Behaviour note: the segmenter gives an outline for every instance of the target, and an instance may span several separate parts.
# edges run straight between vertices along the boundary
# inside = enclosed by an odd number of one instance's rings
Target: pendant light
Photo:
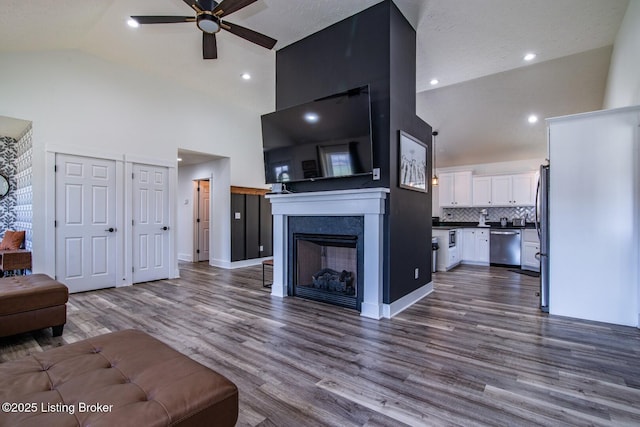
[[[437,186],[439,182],[438,175],[437,177],[436,170],[436,136],[438,135],[438,131],[433,131],[432,134],[432,140],[433,162],[432,167],[433,173],[432,182],[432,186]]]

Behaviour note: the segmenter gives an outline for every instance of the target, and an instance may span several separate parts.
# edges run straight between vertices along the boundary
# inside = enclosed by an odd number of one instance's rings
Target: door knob
[[[112,227],[109,228],[104,230],[107,232],[108,232],[112,233],[116,231],[116,229]]]
[[[161,228],[164,232],[165,231],[169,230],[169,227],[168,226],[164,226]]]

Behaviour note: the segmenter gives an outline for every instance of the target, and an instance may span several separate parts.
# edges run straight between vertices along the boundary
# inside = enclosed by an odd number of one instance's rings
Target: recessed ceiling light
[[[528,117],[528,122],[532,124],[536,123],[538,121],[538,117],[537,116],[533,114]]]
[[[242,79],[246,80],[250,80],[251,79],[251,75],[248,73],[244,73],[241,75]]]
[[[135,28],[139,27],[139,23],[135,19],[131,18],[127,21],[128,26]]]
[[[315,123],[319,121],[319,117],[318,114],[311,112],[304,114],[304,120],[308,122],[309,123]]]
[[[439,80],[434,78],[434,80],[433,78],[430,82],[431,85],[437,85],[439,82]]]
[[[524,57],[523,59],[526,61],[530,61],[536,58],[536,54],[534,53],[527,53]]]

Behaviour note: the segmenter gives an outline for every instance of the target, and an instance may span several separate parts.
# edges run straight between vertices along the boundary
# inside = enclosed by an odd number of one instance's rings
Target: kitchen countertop
[[[435,230],[448,230],[462,228],[469,228],[492,229],[531,229],[535,228],[535,223],[531,222],[527,222],[524,226],[514,226],[509,221],[505,227],[501,226],[499,222],[487,222],[488,227],[480,227],[477,222],[441,222],[437,224],[439,225],[434,225],[431,227]]]

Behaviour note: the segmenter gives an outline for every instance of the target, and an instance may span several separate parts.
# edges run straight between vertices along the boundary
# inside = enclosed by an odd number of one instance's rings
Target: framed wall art
[[[428,155],[428,146],[416,138],[403,131],[399,131],[399,187],[421,192],[428,192],[427,173],[428,167],[427,163]]]

